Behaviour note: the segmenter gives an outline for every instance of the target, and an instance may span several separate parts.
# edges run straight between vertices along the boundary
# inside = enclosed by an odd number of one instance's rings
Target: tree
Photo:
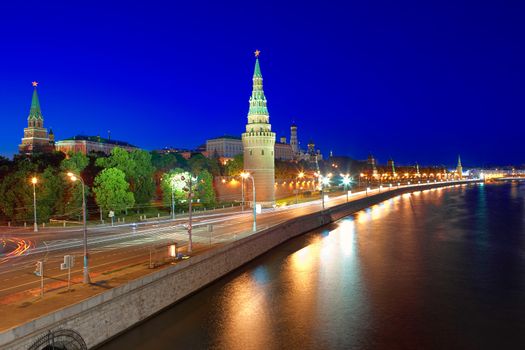
[[[133,192],[136,203],[141,205],[149,203],[153,197],[155,190],[155,184],[153,178],[155,169],[152,165],[151,156],[148,152],[141,150],[136,150],[129,152],[116,146],[112,151],[110,156],[106,158],[101,158],[97,159],[96,164],[104,168],[115,168],[121,170],[125,175],[125,179],[129,182],[130,190]]]
[[[54,167],[47,167],[39,177],[39,187],[37,195],[37,212],[38,220],[42,222],[46,222],[55,214],[64,212],[64,203],[63,201],[66,185],[64,176],[59,173]]]
[[[197,154],[193,156],[188,160],[188,166],[190,171],[194,174],[199,174],[202,170],[206,170],[215,176],[218,176],[220,172],[219,162],[215,159],[209,159],[205,157],[201,154]]]
[[[180,178],[183,176],[187,179],[190,175],[189,173],[180,168],[176,168],[164,174],[161,184],[162,192],[163,204],[167,207],[171,206],[172,190],[173,192],[175,201],[179,202],[187,200],[187,192],[183,190],[186,188],[186,183]]]
[[[213,186],[213,177],[207,170],[203,170],[198,177],[198,187],[197,191],[198,193],[198,197],[203,204],[209,205],[213,205],[216,203],[216,199],[215,192]]]
[[[0,156],[0,180],[10,172],[13,166],[12,162],[9,159],[2,156]]]
[[[181,168],[187,168],[187,160],[183,158],[180,154],[174,153],[161,153],[153,151],[151,153],[151,157],[152,165],[158,170],[163,172],[167,172],[178,167]]]
[[[131,207],[135,204],[133,193],[129,189],[129,185],[126,181],[125,174],[122,170],[115,168],[106,168],[95,179],[93,192],[95,193],[97,205],[106,211],[121,211]]]
[[[244,168],[243,159],[243,154],[239,154],[235,156],[234,157],[234,158],[227,162],[225,166],[226,174],[226,175],[231,176],[237,176],[242,172]]]
[[[6,175],[0,184],[0,209],[2,212],[8,219],[16,221],[25,221],[32,218],[33,208],[33,197],[32,188],[30,182],[31,172],[25,169],[21,169]]]
[[[127,179],[133,176],[135,166],[134,162],[130,158],[129,152],[119,147],[113,148],[109,157],[105,157],[97,158],[96,165],[103,168],[116,168],[124,172]]]
[[[60,168],[65,172],[70,171],[74,173],[79,174],[88,166],[89,162],[89,158],[81,152],[69,152],[67,158],[63,160],[60,164]]]
[[[155,190],[155,185],[153,177],[155,169],[152,164],[151,156],[148,152],[141,150],[135,150],[129,155],[134,165],[133,173],[130,177],[130,186],[134,194],[135,202],[140,205],[148,204],[153,197]]]

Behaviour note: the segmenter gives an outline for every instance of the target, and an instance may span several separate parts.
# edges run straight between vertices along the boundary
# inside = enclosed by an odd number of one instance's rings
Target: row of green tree
[[[118,213],[134,210],[140,212],[159,205],[169,208],[171,204],[172,192],[178,206],[182,206],[189,196],[184,187],[174,186],[171,180],[184,175],[195,177],[194,200],[202,205],[211,206],[215,204],[216,198],[213,186],[213,172],[220,172],[218,161],[205,158],[201,155],[197,155],[187,160],[176,154],[162,154],[140,150],[129,151],[119,148],[114,148],[109,156],[93,153],[87,156],[81,153],[70,153],[67,157],[61,152],[28,156],[18,155],[12,160],[0,157],[0,220],[15,222],[31,222],[33,217],[33,186],[31,179],[36,176],[35,190],[37,201],[37,214],[39,222],[46,222],[50,219],[79,219],[81,214],[82,200],[82,185],[80,181],[73,181],[66,174],[70,172],[82,178],[84,182],[89,214],[104,217],[111,211]]]

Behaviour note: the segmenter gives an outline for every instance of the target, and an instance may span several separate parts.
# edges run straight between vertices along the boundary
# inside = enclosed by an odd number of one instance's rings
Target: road
[[[37,233],[31,232],[19,232],[0,235],[0,245],[4,251],[0,256],[0,298],[40,287],[40,278],[34,275],[36,261],[40,260],[44,261],[44,275],[46,285],[65,286],[67,282],[68,271],[59,270],[65,254],[75,256],[76,263],[71,272],[73,280],[81,281],[82,272],[82,256],[83,252],[82,231],[78,229],[51,230]],[[150,254],[155,259],[161,259],[169,254],[167,245],[175,242],[183,252],[188,244],[187,219],[182,217],[177,219],[142,224],[135,228],[131,225],[124,225],[116,227],[89,227],[88,235],[90,275],[96,281],[100,281],[112,271],[117,271],[136,266],[149,266]],[[248,209],[243,212],[230,210],[220,212],[202,213],[193,219],[193,233],[194,253],[221,244],[252,234],[253,213]],[[293,218],[322,210],[322,201],[318,200],[283,207],[264,209],[257,217],[257,229],[262,230]],[[345,194],[330,198],[325,204],[327,208],[343,203],[348,199]],[[377,188],[367,192],[363,191],[351,194],[350,201],[380,192]],[[385,186],[381,191],[391,190]],[[209,225],[213,225],[213,230],[209,231]],[[406,185],[400,187],[408,187],[417,185]]]

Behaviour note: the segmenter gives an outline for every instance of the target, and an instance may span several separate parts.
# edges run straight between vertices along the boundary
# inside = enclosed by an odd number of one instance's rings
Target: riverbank
[[[192,257],[178,264],[136,279],[129,283],[112,289],[93,297],[43,316],[19,326],[10,329],[0,334],[0,346],[12,349],[26,349],[40,336],[48,330],[59,328],[73,329],[83,337],[88,347],[93,347],[120,333],[232,271],[271,249],[288,240],[370,206],[404,193],[439,187],[472,183],[472,180],[452,183],[433,183],[400,188],[380,193],[376,192],[366,197],[357,199],[322,211],[295,218],[239,240]]]

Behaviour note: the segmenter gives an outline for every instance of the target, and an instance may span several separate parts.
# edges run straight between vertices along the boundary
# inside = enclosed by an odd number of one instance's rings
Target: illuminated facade
[[[229,136],[217,137],[219,138],[210,139],[206,141],[206,151],[209,157],[215,157],[220,159],[224,158],[227,159],[231,159],[237,155],[243,153],[243,146],[242,141],[240,137]]]
[[[54,136],[51,130],[48,135],[48,130],[44,126],[44,119],[41,112],[37,90],[38,82],[33,82],[33,87],[34,87],[29,115],[27,120],[28,124],[27,128],[24,128],[24,135],[19,146],[19,152],[23,154],[54,152]]]
[[[110,154],[113,148],[118,147],[130,152],[139,148],[126,142],[102,138],[99,136],[86,136],[80,135],[74,137],[56,142],[56,149],[66,154],[70,152],[79,152],[84,154],[88,154],[93,152],[98,153]]]
[[[291,144],[286,143],[286,139],[285,137],[281,137],[280,142],[276,142],[275,145],[275,159],[278,160],[286,161],[290,161],[294,159],[294,154],[293,149]]]
[[[269,115],[267,107],[267,102],[263,88],[263,80],[258,59],[259,51],[255,51],[256,58],[254,72],[252,80],[253,84],[252,94],[249,101],[248,123],[246,125],[246,130],[242,135],[242,139],[244,158],[244,170],[252,174],[255,183],[256,197],[257,203],[267,207],[275,205],[275,191],[274,187],[275,179],[275,143],[276,137],[275,133],[271,131],[271,125],[269,122]]]

